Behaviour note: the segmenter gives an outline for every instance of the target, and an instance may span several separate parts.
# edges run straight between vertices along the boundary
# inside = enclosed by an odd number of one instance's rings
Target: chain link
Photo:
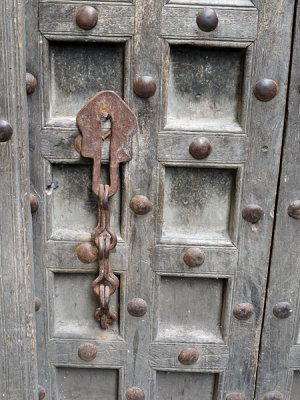
[[[110,257],[110,251],[116,247],[117,241],[117,237],[110,225],[110,212],[108,203],[109,193],[109,185],[99,184],[99,191],[98,201],[99,207],[99,217],[98,224],[91,236],[98,249],[99,259],[99,276],[92,282],[92,287],[96,295],[99,296],[100,303],[100,307],[95,310],[95,317],[100,323],[102,329],[107,329],[109,324],[113,323],[117,318],[118,314],[110,304],[110,296],[119,288],[119,280],[112,271]]]

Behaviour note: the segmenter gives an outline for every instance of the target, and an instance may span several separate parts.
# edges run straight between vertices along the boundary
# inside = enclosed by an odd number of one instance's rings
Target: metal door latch
[[[98,249],[99,274],[92,284],[92,288],[99,298],[100,302],[100,307],[96,309],[95,318],[100,321],[101,328],[105,329],[117,319],[117,313],[110,304],[110,296],[119,288],[119,281],[112,271],[110,259],[110,251],[116,247],[117,241],[117,237],[110,226],[110,212],[108,203],[108,199],[114,195],[118,189],[118,184],[119,164],[131,160],[131,137],[137,124],[136,117],[126,104],[117,94],[112,91],[100,91],[78,112],[76,121],[82,135],[81,145],[79,149],[82,156],[93,159],[93,166],[92,189],[94,193],[98,198],[99,214],[98,224],[92,233],[91,237]],[[102,136],[101,127],[101,118],[111,118],[110,147],[110,161],[109,165],[110,175],[110,185],[105,185],[101,183],[101,158],[102,142],[108,136]]]

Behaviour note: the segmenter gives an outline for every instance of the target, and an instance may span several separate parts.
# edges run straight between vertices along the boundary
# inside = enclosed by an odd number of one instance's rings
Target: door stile
[[[2,92],[0,99],[0,119],[8,122],[12,129],[12,136],[8,135],[5,141],[1,139],[0,148],[0,247],[0,347],[1,351],[0,360],[0,392],[3,399],[15,400],[20,399],[29,400],[37,398],[37,378],[35,332],[33,292],[33,279],[31,241],[31,221],[29,201],[29,168],[27,104],[25,86],[25,2],[21,0],[2,0],[0,7],[0,47],[1,51],[0,68],[0,81]]]
[[[295,400],[299,399],[300,379],[300,362],[299,329],[300,314],[299,309],[299,241],[300,233],[299,216],[296,220],[294,202],[298,200],[298,211],[299,209],[300,187],[299,183],[300,169],[299,147],[300,139],[299,121],[300,117],[299,89],[300,75],[299,63],[300,57],[300,5],[298,1],[295,9],[293,46],[292,50],[287,111],[281,170],[278,191],[278,202],[277,207],[267,295],[258,369],[255,399],[275,399]],[[283,308],[280,314],[277,312],[281,303]]]
[[[147,312],[142,318],[136,318],[127,313],[125,321],[128,351],[125,376],[125,385],[126,389],[136,386],[144,390],[147,400],[151,398],[151,377],[153,372],[149,359],[149,355],[151,351],[152,329],[152,316],[154,311],[153,290],[155,276],[154,269],[154,245],[156,216],[157,210],[156,200],[158,173],[157,148],[157,142],[160,113],[159,105],[161,72],[160,60],[161,56],[161,40],[159,36],[160,29],[161,9],[161,1],[135,0],[135,34],[133,40],[133,81],[140,76],[151,76],[156,83],[157,87],[155,95],[149,98],[142,98],[133,94],[133,109],[138,121],[138,128],[133,140],[132,153],[133,157],[128,167],[129,184],[128,193],[128,200],[137,195],[146,196],[153,206],[152,211],[144,215],[137,215],[131,210],[129,214],[128,231],[128,241],[130,249],[127,277],[127,301],[137,297],[145,300],[147,304]]]

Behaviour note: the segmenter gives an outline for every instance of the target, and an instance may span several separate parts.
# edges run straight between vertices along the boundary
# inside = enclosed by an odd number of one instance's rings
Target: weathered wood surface
[[[270,277],[264,323],[256,395],[257,400],[261,399],[266,392],[276,390],[282,393],[284,399],[297,400],[299,396],[299,386],[296,382],[296,370],[300,371],[300,320],[299,297],[300,260],[299,253],[300,221],[289,216],[287,212],[289,204],[293,201],[300,199],[300,156],[299,152],[300,134],[300,97],[299,93],[300,73],[300,2],[296,10],[295,27],[288,102],[287,107],[287,115],[279,189],[279,193],[276,217],[276,222],[270,270]],[[272,314],[275,303],[286,301],[290,303],[293,311],[290,317],[286,319],[278,319]],[[291,397],[291,391],[295,384],[295,388]]]
[[[162,15],[162,35],[169,38],[173,37],[180,38],[214,39],[220,38],[223,39],[238,39],[253,40],[256,38],[258,14],[256,10],[220,9],[216,9],[219,21],[217,28],[211,32],[204,32],[199,29],[196,22],[196,16],[199,11],[199,7],[164,7]]]
[[[134,24],[134,7],[127,5],[122,6],[112,5],[107,5],[103,4],[100,6],[96,4],[88,4],[95,7],[99,12],[99,16],[97,25],[92,30],[86,31],[83,30],[76,25],[75,16],[77,11],[80,6],[78,4],[46,3],[40,3],[39,28],[43,34],[50,33],[87,36],[111,35],[114,36],[130,36],[133,34]]]
[[[0,84],[1,88],[0,105],[0,118],[9,121],[13,128],[14,132],[11,140],[5,143],[0,143],[0,222],[0,370],[0,395],[2,399],[17,400],[30,400],[37,399],[37,379],[35,333],[33,291],[31,240],[31,218],[29,206],[29,167],[28,144],[27,115],[25,81],[25,42],[24,19],[25,2],[21,0],[2,0],[0,6]]]
[[[28,67],[41,84],[30,98],[30,136],[32,188],[40,199],[40,208],[34,217],[35,271],[36,293],[42,300],[42,307],[37,316],[37,338],[39,346],[39,380],[50,398],[69,393],[76,383],[68,378],[68,388],[60,388],[61,367],[68,377],[75,376],[73,366],[89,369],[90,375],[105,378],[107,368],[118,371],[120,400],[128,387],[139,386],[144,390],[147,398],[155,400],[155,381],[168,385],[180,375],[178,382],[193,381],[188,371],[199,374],[203,378],[210,370],[217,384],[213,391],[209,385],[208,399],[221,398],[232,392],[244,392],[247,399],[253,399],[273,217],[273,213],[282,137],[293,5],[276,0],[254,2],[257,10],[247,2],[223,1],[232,8],[219,8],[220,24],[216,31],[206,34],[195,30],[195,14],[198,8],[191,5],[162,7],[161,1],[138,0],[135,5],[92,3],[99,8],[100,21],[91,32],[80,31],[73,22],[77,4],[58,2],[41,2],[40,38],[36,0],[30,2],[28,9]],[[124,44],[124,70],[113,61],[109,67],[112,78],[119,82],[120,74],[124,74],[124,98],[138,118],[138,130],[133,138],[132,161],[124,167],[122,173],[119,247],[112,258],[114,271],[119,272],[121,281],[119,296],[120,327],[97,333],[92,329],[87,332],[87,325],[93,321],[93,309],[82,319],[84,323],[66,318],[57,324],[56,316],[73,315],[77,303],[86,306],[92,295],[87,289],[86,298],[81,304],[78,299],[95,271],[95,264],[85,266],[75,258],[76,239],[65,236],[66,226],[55,237],[48,229],[53,222],[62,225],[66,219],[59,217],[62,206],[57,203],[54,211],[55,189],[50,190],[59,164],[75,164],[78,171],[72,183],[82,182],[87,163],[75,152],[73,142],[77,131],[74,125],[75,115],[63,117],[51,126],[48,119],[54,99],[50,96],[53,79],[48,54],[52,41],[71,41],[76,55],[76,44],[89,41],[97,42],[106,41],[109,47],[113,41]],[[188,112],[183,115],[187,120],[200,103],[208,110],[210,130],[202,126],[204,115],[193,121],[195,129],[188,129],[186,123],[171,131],[160,123],[166,120],[169,106],[167,92],[173,89],[170,85],[177,85],[175,93],[186,95]],[[94,217],[88,188],[82,183],[82,192],[62,179],[65,191],[61,201],[70,200],[66,210],[69,234],[71,230],[69,222],[74,220],[74,233],[82,219],[77,207],[80,202],[89,221]],[[261,103],[252,95],[252,88],[256,81],[266,77],[277,80],[280,88],[278,96],[269,103]],[[151,75],[158,87],[154,98],[142,99],[133,94],[132,81],[138,75]],[[207,160],[193,160],[187,150],[193,137],[207,135],[212,142],[213,150]],[[71,79],[78,69],[64,59],[71,87],[59,86],[66,100],[71,88],[78,98],[68,109],[79,101],[86,101],[81,79]],[[202,248],[206,255],[205,264],[192,270],[183,263],[183,251],[194,246]],[[241,218],[241,208],[252,203],[262,205],[265,217],[254,226]],[[145,215],[135,215],[129,208],[130,199],[137,194],[146,195],[153,205],[152,211]],[[75,348],[87,341],[98,347],[98,356],[91,364],[77,358]],[[126,310],[127,301],[135,297],[143,298],[148,304],[147,314],[140,318],[132,317]],[[187,57],[173,58],[181,82],[168,80],[171,49],[183,44]],[[200,355],[198,362],[191,366],[184,366],[178,362],[179,351],[188,346],[196,347]],[[235,304],[250,302],[254,307],[254,315],[246,322],[233,317],[232,310]],[[86,76],[92,80],[96,72],[99,81],[106,70],[94,68],[88,61]],[[181,122],[179,96],[172,96],[173,115]],[[223,129],[217,118],[219,114],[237,128]],[[114,22],[101,25],[101,13],[109,19],[108,10],[113,10]],[[162,236],[168,212],[169,221],[169,235]],[[228,74],[232,66],[234,70],[235,88]],[[232,65],[230,54],[238,54],[238,62]],[[94,400],[100,395],[90,390],[89,399]],[[104,159],[108,160],[108,145],[104,144]],[[114,373],[106,384],[116,385]],[[161,371],[169,371],[170,380],[164,379]],[[115,399],[113,392],[107,391],[108,400]],[[122,16],[127,9],[130,16],[123,21]],[[73,296],[78,281],[83,285]],[[194,320],[192,312],[200,303]],[[199,91],[194,91],[193,82],[197,82]],[[210,47],[209,51],[201,51],[202,47]],[[185,321],[189,330],[185,337]],[[87,395],[82,387],[82,398]]]

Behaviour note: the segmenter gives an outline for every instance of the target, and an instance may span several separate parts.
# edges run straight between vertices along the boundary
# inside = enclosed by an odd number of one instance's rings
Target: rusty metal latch
[[[95,318],[100,321],[101,328],[107,329],[109,324],[113,323],[117,318],[117,313],[110,304],[110,296],[119,288],[119,280],[112,271],[110,259],[110,251],[116,247],[117,243],[117,237],[110,226],[110,212],[108,203],[108,199],[114,195],[118,189],[118,184],[119,164],[131,160],[131,137],[137,124],[136,117],[126,104],[117,94],[112,91],[103,91],[98,93],[81,109],[77,115],[77,124],[81,132],[82,136],[81,144],[79,149],[82,156],[93,159],[93,166],[92,189],[94,193],[98,198],[99,212],[99,217],[98,224],[91,235],[93,241],[98,249],[99,274],[92,284],[93,289],[100,301],[100,307],[96,309]],[[110,185],[105,185],[101,183],[101,174],[102,142],[108,136],[102,136],[101,127],[101,118],[111,118],[110,149]]]

